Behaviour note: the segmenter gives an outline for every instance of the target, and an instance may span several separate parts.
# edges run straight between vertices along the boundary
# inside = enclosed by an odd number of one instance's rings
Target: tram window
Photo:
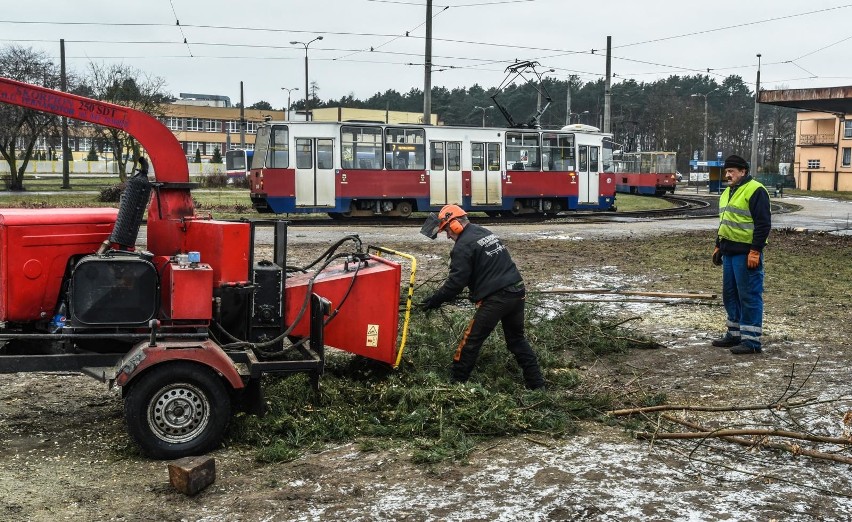
[[[588,152],[589,146],[579,146],[578,170],[581,172],[588,172]]]
[[[269,156],[270,146],[271,127],[265,126],[259,129],[256,137],[255,148],[255,152],[252,160],[251,169],[257,169],[264,168],[269,162],[267,156]]]
[[[296,169],[309,169],[313,168],[312,140],[303,138],[301,139],[296,139]]]
[[[599,172],[599,159],[600,147],[589,147],[589,172]]]
[[[341,167],[347,169],[382,169],[382,127],[341,126]]]
[[[488,171],[500,171],[500,145],[496,143],[489,143],[487,147],[488,165]]]
[[[254,153],[251,168],[255,169],[266,168],[289,168],[289,134],[287,126],[263,126],[258,129],[256,140],[254,146]]]
[[[574,169],[575,162],[574,151],[574,135],[570,134],[564,134],[544,133],[542,136],[542,156],[545,161],[543,166],[543,170],[552,171],[570,171]]]
[[[507,168],[515,170],[539,170],[541,165],[540,154],[539,134],[536,132],[506,132],[506,156]]]
[[[431,170],[444,170],[444,142],[430,142]]]
[[[447,171],[461,171],[461,142],[447,142],[446,146],[447,150]]]
[[[329,139],[317,139],[316,145],[317,153],[317,169],[329,169],[333,168],[333,140]]]
[[[483,143],[471,143],[471,157],[472,171],[485,171],[485,148]]]
[[[385,164],[387,169],[400,170],[425,170],[425,133],[423,129],[388,127],[385,131]]]

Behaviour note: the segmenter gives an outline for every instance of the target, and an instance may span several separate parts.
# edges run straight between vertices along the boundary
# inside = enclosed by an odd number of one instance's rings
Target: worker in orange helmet
[[[437,215],[430,214],[420,232],[434,240],[442,230],[455,243],[452,249],[449,275],[443,285],[421,305],[424,310],[438,309],[444,302],[453,300],[466,286],[469,290],[469,298],[476,303],[476,312],[465,331],[453,357],[452,378],[453,382],[464,382],[469,379],[484,342],[499,323],[502,323],[507,348],[515,357],[522,371],[526,387],[532,389],[542,389],[545,384],[537,357],[526,339],[524,330],[525,289],[522,277],[506,248],[498,237],[483,227],[470,223],[465,211],[457,205],[445,205]]]

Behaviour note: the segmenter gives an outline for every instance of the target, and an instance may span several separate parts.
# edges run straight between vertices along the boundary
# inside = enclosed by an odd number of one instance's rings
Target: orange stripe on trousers
[[[457,363],[460,359],[461,353],[465,345],[468,338],[470,332],[474,324],[475,319],[471,319],[468,326],[465,331],[461,340],[454,355],[453,360]]]

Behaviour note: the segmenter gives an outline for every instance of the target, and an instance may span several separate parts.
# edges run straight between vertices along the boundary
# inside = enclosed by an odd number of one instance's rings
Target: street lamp
[[[290,120],[291,98],[291,92],[295,90],[296,91],[300,90],[299,89],[298,87],[290,88],[285,87],[281,87],[281,90],[286,90],[288,93],[288,101],[286,109],[286,120],[288,121]]]
[[[293,41],[290,42],[291,45],[303,45],[305,50],[305,120],[308,121],[308,114],[309,108],[308,104],[309,100],[308,81],[308,49],[309,45],[315,41],[322,40],[324,36],[318,36],[315,38],[307,42]]]
[[[569,115],[569,123],[570,125],[571,116],[576,116],[577,118],[577,123],[580,124],[581,122],[581,116],[584,115],[589,114],[589,113],[588,109],[587,111],[583,111],[582,113],[571,112]]]
[[[703,152],[703,160],[708,161],[707,157],[708,145],[707,146],[708,138],[708,96],[715,91],[719,90],[718,87],[704,94],[700,93],[691,94],[692,97],[698,97],[700,96],[704,98],[704,129]]]
[[[486,107],[476,106],[475,105],[474,110],[482,110],[482,127],[485,127],[485,111],[488,110],[495,108],[493,107],[495,106],[491,105]]]

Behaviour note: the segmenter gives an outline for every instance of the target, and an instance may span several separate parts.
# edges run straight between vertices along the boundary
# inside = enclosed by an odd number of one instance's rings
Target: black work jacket
[[[433,295],[441,302],[449,301],[456,297],[465,287],[469,287],[469,297],[471,301],[477,302],[502,289],[521,282],[522,278],[507,249],[497,237],[486,228],[468,223],[457,239],[451,252],[451,263],[448,277],[443,286]]]

